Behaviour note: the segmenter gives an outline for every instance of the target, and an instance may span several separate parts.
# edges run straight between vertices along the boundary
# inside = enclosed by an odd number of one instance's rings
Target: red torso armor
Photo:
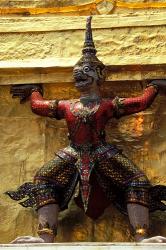
[[[95,103],[91,104],[87,107],[83,107],[79,100],[75,100],[71,101],[63,101],[59,104],[62,110],[64,110],[64,117],[66,120],[69,132],[69,138],[73,144],[80,145],[92,144],[93,146],[100,144],[103,139],[105,126],[109,118],[113,117],[113,105],[111,100],[103,100],[102,99],[100,103]]]

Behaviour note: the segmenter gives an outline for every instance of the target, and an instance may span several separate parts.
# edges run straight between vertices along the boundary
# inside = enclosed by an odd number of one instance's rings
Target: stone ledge
[[[43,59],[30,59],[14,60],[0,61],[0,69],[3,70],[7,70],[12,69],[10,70],[25,69],[32,69],[36,68],[44,70],[56,68],[58,69],[63,68],[65,69],[73,67],[80,58],[81,56],[81,51],[78,56],[79,57],[55,57]],[[111,63],[105,59],[102,60],[105,65],[113,70],[117,71],[118,69],[123,70],[141,71],[148,70],[161,70],[166,69],[166,57],[164,54],[161,59],[161,56],[151,56],[144,58],[140,56],[132,56],[125,58],[128,60],[122,60],[122,56],[117,56],[113,58],[112,57]]]
[[[17,32],[47,32],[56,31],[77,30],[85,30],[86,16],[67,16],[35,17],[14,17],[0,17],[0,33]],[[142,15],[119,15],[115,14],[111,15],[94,16],[92,25],[93,29],[109,29],[113,28],[134,27],[140,27],[161,26],[166,25],[166,16],[164,12],[160,14]]]
[[[22,60],[12,61],[0,61],[0,85],[20,84],[35,83],[48,83],[73,82],[72,71],[74,65],[78,59],[72,59],[56,58],[53,60],[43,59],[26,61]],[[164,61],[161,65],[157,62],[157,58],[153,58],[156,63],[147,65],[143,63],[132,65],[126,63],[128,62],[121,62],[120,58],[113,62],[112,60],[112,65],[107,65],[108,72],[106,81],[143,81],[149,79],[166,79],[166,67]]]
[[[136,243],[104,243],[100,242],[92,243],[79,243],[76,242],[72,243],[64,243],[44,244],[16,244],[18,245],[6,244],[0,245],[0,249],[3,250],[7,250],[5,249],[12,250],[30,250],[30,249],[34,250],[38,250],[43,248],[49,250],[79,250],[128,250],[153,250],[155,249],[160,250],[164,250],[166,247],[166,243],[155,244],[149,243],[150,244]]]

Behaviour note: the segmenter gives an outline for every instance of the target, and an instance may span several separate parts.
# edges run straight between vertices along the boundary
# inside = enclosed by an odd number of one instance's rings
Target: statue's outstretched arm
[[[166,80],[154,80],[146,87],[142,95],[137,97],[127,98],[123,98],[115,97],[114,101],[113,99],[114,111],[115,117],[120,118],[118,117],[135,113],[142,111],[146,109],[151,105],[155,98],[158,92],[159,89],[160,91],[166,89]]]
[[[58,101],[56,100],[45,100],[42,95],[38,90],[33,90],[30,96],[30,100],[32,112],[33,112],[38,115],[43,116],[52,117],[56,118],[58,105]]]
[[[20,103],[22,103],[26,101],[28,99],[30,99],[31,106],[32,112],[33,112],[41,116],[53,117],[59,119],[63,118],[63,111],[60,109],[63,109],[62,104],[60,106],[57,100],[45,100],[43,97],[43,90],[41,85],[37,84],[27,84],[25,85],[13,85],[11,88],[12,97],[14,98],[19,97],[20,99]]]

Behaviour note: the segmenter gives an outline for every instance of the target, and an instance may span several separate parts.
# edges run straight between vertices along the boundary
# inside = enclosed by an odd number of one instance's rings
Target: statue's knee
[[[147,189],[146,188],[148,189],[150,186],[150,182],[145,174],[141,173],[139,173],[139,174],[133,177],[127,184],[128,188],[133,187],[133,188],[135,187],[139,188],[143,188]]]

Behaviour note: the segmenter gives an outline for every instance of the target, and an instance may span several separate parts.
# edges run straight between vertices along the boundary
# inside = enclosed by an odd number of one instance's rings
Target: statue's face
[[[83,64],[79,64],[74,67],[73,74],[75,81],[75,85],[79,90],[86,89],[91,85],[94,81],[97,82],[101,79],[99,74],[100,70],[100,69],[98,65],[93,65],[89,63],[81,63]]]

